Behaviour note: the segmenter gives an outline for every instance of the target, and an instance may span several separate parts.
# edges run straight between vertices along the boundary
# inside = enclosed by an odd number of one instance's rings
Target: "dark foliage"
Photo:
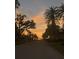
[[[15,23],[15,37],[16,45],[18,43],[22,43],[24,41],[29,40],[33,40],[34,37],[35,39],[35,34],[32,34],[30,30],[28,29],[34,29],[35,27],[35,22],[32,20],[24,19],[28,17],[25,15],[19,14],[16,16]],[[20,4],[18,0],[15,0],[15,8],[19,8],[20,6]],[[27,35],[22,35],[22,34],[25,29],[28,33]]]
[[[64,29],[60,29],[60,27],[56,25],[55,20],[60,20],[63,16],[64,18],[64,5],[63,4],[59,7],[50,7],[50,8],[46,10],[45,14],[45,18],[46,18],[48,23],[47,28],[44,34],[43,33],[43,38],[47,40],[53,41],[56,40],[60,40],[64,39]]]

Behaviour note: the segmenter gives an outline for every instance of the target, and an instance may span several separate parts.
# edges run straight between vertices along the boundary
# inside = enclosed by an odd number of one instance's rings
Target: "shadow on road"
[[[16,46],[15,51],[15,58],[18,59],[64,59],[63,55],[62,55],[57,51],[50,46],[49,45],[47,42],[42,40],[43,41],[33,41],[29,42],[19,45]]]

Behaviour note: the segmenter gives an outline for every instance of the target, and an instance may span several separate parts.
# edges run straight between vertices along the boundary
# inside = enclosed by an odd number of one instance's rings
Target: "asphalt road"
[[[43,41],[34,41],[30,42],[23,44],[19,46],[16,46],[15,51],[15,59],[64,59],[64,56],[62,55],[57,51],[48,45],[47,42]]]

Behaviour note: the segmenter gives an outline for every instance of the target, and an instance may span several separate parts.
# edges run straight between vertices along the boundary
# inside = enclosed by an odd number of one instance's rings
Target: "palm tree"
[[[50,8],[46,10],[45,14],[45,18],[46,18],[48,23],[47,27],[49,27],[45,30],[47,31],[43,34],[43,36],[46,40],[47,38],[51,39],[55,39],[59,31],[59,26],[56,25],[55,20],[57,20],[62,19],[60,18],[64,16],[64,5],[63,4],[59,7],[50,7]]]
[[[45,15],[45,17],[48,21],[48,25],[51,21],[53,26],[55,23],[55,8],[51,7],[50,8],[46,10]]]
[[[64,17],[64,4],[61,4],[61,6],[55,8],[55,10],[56,18],[62,19],[60,18],[63,17]]]
[[[64,4],[60,4],[62,5],[58,7],[49,7],[49,9],[47,9],[45,13],[45,17],[48,21],[49,24],[51,21],[53,26],[55,24],[55,20],[60,19],[62,17],[64,17]]]
[[[47,26],[48,28],[46,30],[45,34],[44,34],[44,37],[47,37],[45,38],[46,39],[46,38],[51,38],[51,37],[54,38],[54,34],[55,34],[56,28],[55,28],[56,27],[55,21],[56,19],[55,19],[56,16],[55,16],[56,14],[55,14],[55,8],[54,7],[50,7],[49,9],[46,10],[46,12],[45,12],[45,17],[47,19],[47,22],[48,22],[48,26]],[[46,35],[46,36],[45,36]]]

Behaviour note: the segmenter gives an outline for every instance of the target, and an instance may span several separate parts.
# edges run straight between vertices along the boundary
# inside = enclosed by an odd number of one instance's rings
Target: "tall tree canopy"
[[[59,26],[56,25],[55,20],[60,20],[63,16],[64,18],[64,5],[62,4],[61,6],[57,7],[48,7],[50,8],[46,10],[45,14],[45,18],[46,18],[48,23],[47,26],[46,32],[43,34],[43,38],[46,39],[51,39],[51,40],[56,38],[59,34],[60,28],[59,30]]]
[[[47,9],[45,13],[45,18],[49,21],[47,22],[51,22],[52,20],[52,22],[61,18],[62,17],[64,17],[64,4],[63,4],[59,7],[52,7],[52,6],[48,8],[50,9]]]
[[[21,40],[23,36],[22,37],[22,33],[25,29],[29,34],[31,34],[30,30],[27,30],[31,28],[32,29],[36,28],[35,27],[35,22],[32,20],[24,19],[28,17],[26,15],[18,14],[17,16],[16,14],[15,23],[15,36],[16,38],[14,39],[18,39]],[[20,4],[18,0],[17,0],[15,0],[15,8],[18,8],[19,10]]]

